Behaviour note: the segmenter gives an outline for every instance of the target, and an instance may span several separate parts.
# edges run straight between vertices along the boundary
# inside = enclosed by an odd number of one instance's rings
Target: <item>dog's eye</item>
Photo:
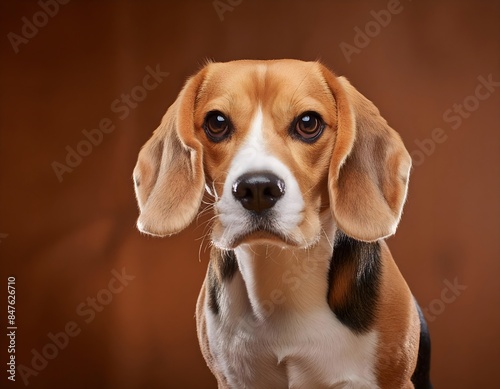
[[[319,138],[323,130],[324,126],[323,122],[319,114],[312,112],[305,112],[298,117],[295,121],[293,127],[293,134],[298,137],[302,140],[306,142],[312,142]]]
[[[206,116],[205,121],[203,127],[207,136],[211,141],[215,142],[219,142],[225,139],[230,135],[231,131],[231,124],[229,120],[225,115],[218,111],[210,111]]]

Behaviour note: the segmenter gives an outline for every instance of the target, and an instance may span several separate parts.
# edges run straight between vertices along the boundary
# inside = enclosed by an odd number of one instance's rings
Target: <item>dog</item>
[[[210,62],[190,78],[150,139],[141,149],[133,175],[140,212],[137,224],[141,232],[157,236],[167,236],[184,230],[197,216],[205,194],[213,210],[212,245],[207,273],[196,307],[197,332],[202,353],[220,388],[296,389],[341,388],[430,388],[430,338],[422,313],[397,267],[384,240],[395,233],[406,197],[411,159],[400,137],[381,116],[374,104],[357,91],[346,78],[337,76],[321,63],[295,60],[241,60],[224,63]]]

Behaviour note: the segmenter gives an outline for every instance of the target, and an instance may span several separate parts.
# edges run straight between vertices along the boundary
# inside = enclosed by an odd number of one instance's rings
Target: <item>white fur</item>
[[[217,247],[232,248],[232,241],[248,231],[251,224],[250,215],[234,197],[232,193],[232,186],[238,177],[246,173],[265,171],[273,173],[285,182],[285,195],[272,207],[274,228],[300,245],[307,246],[310,242],[305,241],[300,232],[298,226],[303,220],[304,201],[298,184],[290,171],[266,146],[263,134],[263,111],[259,108],[253,121],[248,135],[244,143],[233,159],[225,182],[222,195],[216,205],[219,221],[222,226],[223,233],[211,236]]]

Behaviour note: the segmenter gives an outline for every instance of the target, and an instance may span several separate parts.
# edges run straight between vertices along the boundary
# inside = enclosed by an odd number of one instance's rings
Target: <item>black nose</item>
[[[233,196],[248,210],[259,212],[272,208],[276,203],[285,193],[285,184],[283,180],[271,173],[263,172],[257,173],[248,173],[239,177],[234,184],[232,190]]]

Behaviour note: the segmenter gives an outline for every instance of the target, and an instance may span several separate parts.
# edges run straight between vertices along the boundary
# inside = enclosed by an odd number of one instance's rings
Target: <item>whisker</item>
[[[323,228],[325,227],[321,227],[321,229],[325,237],[326,238],[331,249],[333,250],[333,243],[330,239],[325,229]]]

